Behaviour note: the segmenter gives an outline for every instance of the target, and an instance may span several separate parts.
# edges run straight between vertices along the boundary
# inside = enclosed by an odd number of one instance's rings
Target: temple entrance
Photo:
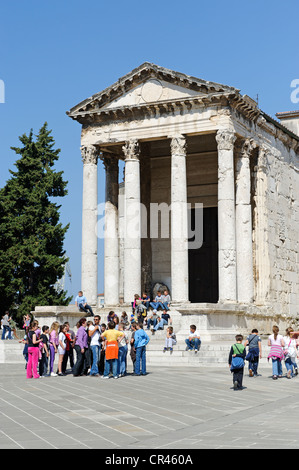
[[[219,298],[218,279],[218,207],[203,208],[203,242],[200,248],[188,250],[189,264],[189,300],[193,303],[217,303]],[[191,209],[191,229],[195,230],[195,209]]]

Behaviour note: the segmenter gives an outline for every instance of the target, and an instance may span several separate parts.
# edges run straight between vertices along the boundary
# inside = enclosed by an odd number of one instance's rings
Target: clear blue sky
[[[74,0],[14,0],[1,3],[0,53],[0,78],[5,84],[5,103],[0,104],[0,154],[1,160],[0,187],[4,186],[17,156],[9,147],[19,145],[18,136],[33,129],[36,134],[44,122],[48,122],[57,146],[62,150],[56,169],[63,170],[68,183],[69,195],[62,200],[61,222],[71,224],[65,240],[65,248],[70,259],[73,283],[65,282],[69,293],[75,295],[80,288],[81,242],[82,165],[80,151],[80,125],[66,116],[65,112],[80,101],[105,88],[145,61],[201,78],[237,87],[254,99],[258,93],[260,108],[274,118],[276,112],[298,109],[299,105],[291,102],[291,81],[299,78],[299,43],[298,32],[299,0],[253,0],[249,1],[233,0],[206,2],[199,0],[152,0],[148,2],[133,0],[121,1],[89,0],[85,2]],[[103,292],[103,243],[99,242],[99,292]],[[104,201],[104,171],[100,162],[99,179],[99,203]]]

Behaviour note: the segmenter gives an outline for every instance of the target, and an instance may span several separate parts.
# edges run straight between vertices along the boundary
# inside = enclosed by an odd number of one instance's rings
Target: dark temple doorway
[[[218,279],[218,207],[203,208],[203,219],[202,236],[203,242],[201,248],[191,249],[188,250],[189,265],[189,299],[191,303],[217,303],[219,298]],[[197,231],[195,224],[195,209],[191,209],[190,217],[191,221],[191,229]]]

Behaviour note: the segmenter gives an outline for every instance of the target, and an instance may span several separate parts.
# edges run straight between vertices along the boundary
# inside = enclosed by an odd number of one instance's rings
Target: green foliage
[[[66,292],[57,293],[53,285],[63,276],[65,264],[68,260],[63,249],[64,238],[69,225],[63,227],[59,220],[60,216],[59,212],[60,206],[53,202],[52,198],[65,196],[67,192],[67,182],[63,180],[63,172],[56,172],[53,167],[59,157],[60,149],[54,149],[54,141],[45,123],[34,140],[32,129],[27,137],[25,133],[19,139],[23,147],[11,147],[20,157],[15,163],[16,171],[10,170],[11,177],[0,191],[0,288],[2,295],[2,311],[8,309],[17,311],[18,319],[38,305],[67,305],[71,299],[66,297]]]

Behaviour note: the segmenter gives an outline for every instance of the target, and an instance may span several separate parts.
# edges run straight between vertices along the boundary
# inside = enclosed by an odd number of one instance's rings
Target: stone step
[[[179,342],[174,346],[172,354],[170,351],[163,352],[165,341],[164,336],[154,336],[147,346],[147,363],[150,365],[162,365],[179,367],[180,366],[191,365],[198,366],[202,365],[209,366],[214,366],[216,365],[223,366],[227,364],[230,348],[232,343],[227,341],[222,341],[206,343],[203,342],[198,352],[185,350],[185,344]],[[24,363],[23,351],[24,345],[15,340],[0,341],[0,363]],[[267,341],[262,341],[262,358],[259,364],[268,364],[267,357],[270,348],[267,345]]]

